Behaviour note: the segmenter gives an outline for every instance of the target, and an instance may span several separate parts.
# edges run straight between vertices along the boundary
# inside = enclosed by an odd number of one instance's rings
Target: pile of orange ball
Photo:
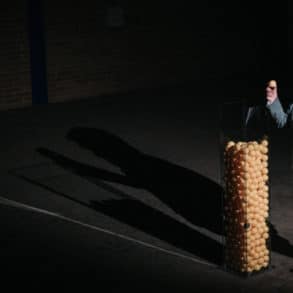
[[[250,273],[268,267],[269,263],[270,255],[268,247],[269,229],[268,222],[269,213],[268,156],[268,140],[264,139],[260,141],[238,142],[229,141],[226,145],[224,153],[225,171],[225,183],[226,193],[224,207],[226,237],[225,254],[225,261],[227,266],[232,269],[241,272]]]

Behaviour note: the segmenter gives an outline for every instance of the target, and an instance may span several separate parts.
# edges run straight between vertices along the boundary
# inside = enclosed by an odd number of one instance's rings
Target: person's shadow
[[[75,161],[65,156],[41,147],[36,151],[51,159],[64,168],[97,184],[97,180],[113,182],[144,189],[150,192],[195,226],[204,228],[219,235],[223,235],[222,201],[223,191],[222,187],[213,181],[193,171],[164,160],[147,155],[133,147],[120,138],[103,130],[93,128],[75,127],[69,131],[67,138],[82,147],[92,151],[96,155],[119,167],[123,175]],[[126,223],[207,260],[218,264],[222,262],[223,247],[220,243],[160,211],[144,204],[139,200],[120,192],[120,200],[115,200],[91,201],[90,206],[96,210]],[[287,240],[279,236],[275,229],[271,229],[273,250],[293,257],[293,248]]]
[[[222,187],[213,181],[193,171],[164,160],[145,154],[131,146],[120,138],[103,130],[77,127],[72,129],[68,134],[67,138],[75,142],[80,146],[90,150],[96,155],[119,167],[124,174],[121,178],[120,183],[124,180],[126,184],[147,190],[153,194],[176,212],[195,225],[205,228],[217,234],[222,234]]]
[[[88,128],[77,127],[70,130],[67,136],[69,140],[76,142],[81,147],[90,150],[97,156],[119,167],[123,175],[76,161],[56,152],[43,148],[37,148],[38,152],[64,168],[96,184],[100,185],[102,181],[118,183],[149,191],[159,199],[195,226],[207,229],[207,233],[202,233],[163,212],[158,209],[150,207],[138,199],[139,191],[136,198],[118,190],[119,188],[103,184],[104,187],[116,195],[120,199],[110,199],[101,201],[95,200],[90,202],[90,206],[96,210],[117,219],[184,250],[214,263],[220,264],[222,260],[223,250],[222,244],[207,235],[210,231],[222,236],[222,190],[221,186],[209,179],[193,171],[161,159],[142,153],[118,137],[103,130]]]

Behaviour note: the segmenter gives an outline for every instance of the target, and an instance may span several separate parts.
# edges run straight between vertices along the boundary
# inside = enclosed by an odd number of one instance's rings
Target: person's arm
[[[289,110],[288,112],[284,112],[282,105],[278,97],[271,103],[267,103],[267,107],[272,117],[275,121],[277,125],[278,128],[283,128],[286,124],[287,122],[290,109]],[[292,109],[291,110],[292,112]]]
[[[287,113],[290,118],[291,115],[291,122],[292,124],[291,125],[293,126],[293,104],[292,102],[289,106],[289,111],[288,109]]]

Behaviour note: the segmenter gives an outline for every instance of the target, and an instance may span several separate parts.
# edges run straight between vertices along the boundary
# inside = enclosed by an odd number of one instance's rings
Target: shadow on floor
[[[222,244],[176,220],[169,216],[153,208],[148,206],[137,200],[129,199],[123,199],[119,200],[109,200],[101,202],[93,201],[91,203],[96,210],[138,229],[158,238],[178,248],[180,248],[194,255],[213,263],[220,265],[222,261],[223,248]]]
[[[75,142],[81,147],[90,150],[96,155],[119,167],[124,175],[117,174],[106,170],[94,167],[75,161],[55,152],[42,148],[37,149],[39,153],[51,159],[64,168],[97,184],[102,180],[118,183],[147,190],[153,194],[176,212],[195,225],[221,235],[223,234],[222,225],[222,188],[218,184],[203,176],[193,171],[158,158],[147,155],[134,148],[118,137],[103,130],[91,128],[76,127],[70,130],[66,138]],[[205,259],[218,264],[222,261],[222,248],[219,243],[197,231],[154,209],[145,205],[137,199],[126,195],[117,200],[108,200],[101,202],[93,201],[89,204],[96,210],[124,222]],[[272,247],[274,251],[293,257],[293,246],[285,239],[278,235],[277,230],[271,225]]]
[[[123,173],[120,182],[109,178],[109,181],[124,183],[122,181],[131,186],[147,190],[153,194],[176,212],[195,225],[205,228],[217,234],[222,234],[222,189],[220,185],[209,179],[193,171],[164,160],[142,153],[118,137],[103,130],[88,128],[77,127],[72,129],[68,134],[68,139],[72,140],[82,147],[92,151],[95,155],[101,157],[119,168]],[[105,175],[103,180],[107,180]]]
[[[220,243],[194,229],[193,229],[162,212],[147,205],[115,187],[108,185],[100,180],[105,180],[138,187],[123,176],[106,171],[77,162],[55,152],[46,149],[40,148],[38,152],[51,159],[57,164],[79,176],[109,191],[116,198],[111,198],[107,200],[99,201],[90,201],[89,203],[66,194],[40,183],[34,181],[22,176],[23,179],[39,186],[86,207],[90,208],[116,219],[144,232],[156,237],[168,243],[193,255],[201,258],[218,265],[222,264],[223,247]]]

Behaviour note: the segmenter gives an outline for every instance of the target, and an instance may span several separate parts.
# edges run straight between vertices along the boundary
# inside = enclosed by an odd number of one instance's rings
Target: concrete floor
[[[272,231],[272,262],[269,270],[245,279],[224,271],[221,266],[222,248],[222,237],[220,227],[220,157],[218,107],[207,96],[196,94],[183,88],[177,88],[84,100],[1,112],[0,118],[1,140],[1,185],[0,200],[2,241],[1,260],[4,271],[3,279],[8,281],[10,286],[19,285],[18,280],[23,277],[22,288],[77,288],[107,286],[107,293],[122,290],[147,292],[154,290],[169,292],[293,292],[293,202],[292,198],[293,174],[288,162],[288,148],[284,147],[285,132],[278,132],[272,149],[271,180],[271,222],[274,227]]]

